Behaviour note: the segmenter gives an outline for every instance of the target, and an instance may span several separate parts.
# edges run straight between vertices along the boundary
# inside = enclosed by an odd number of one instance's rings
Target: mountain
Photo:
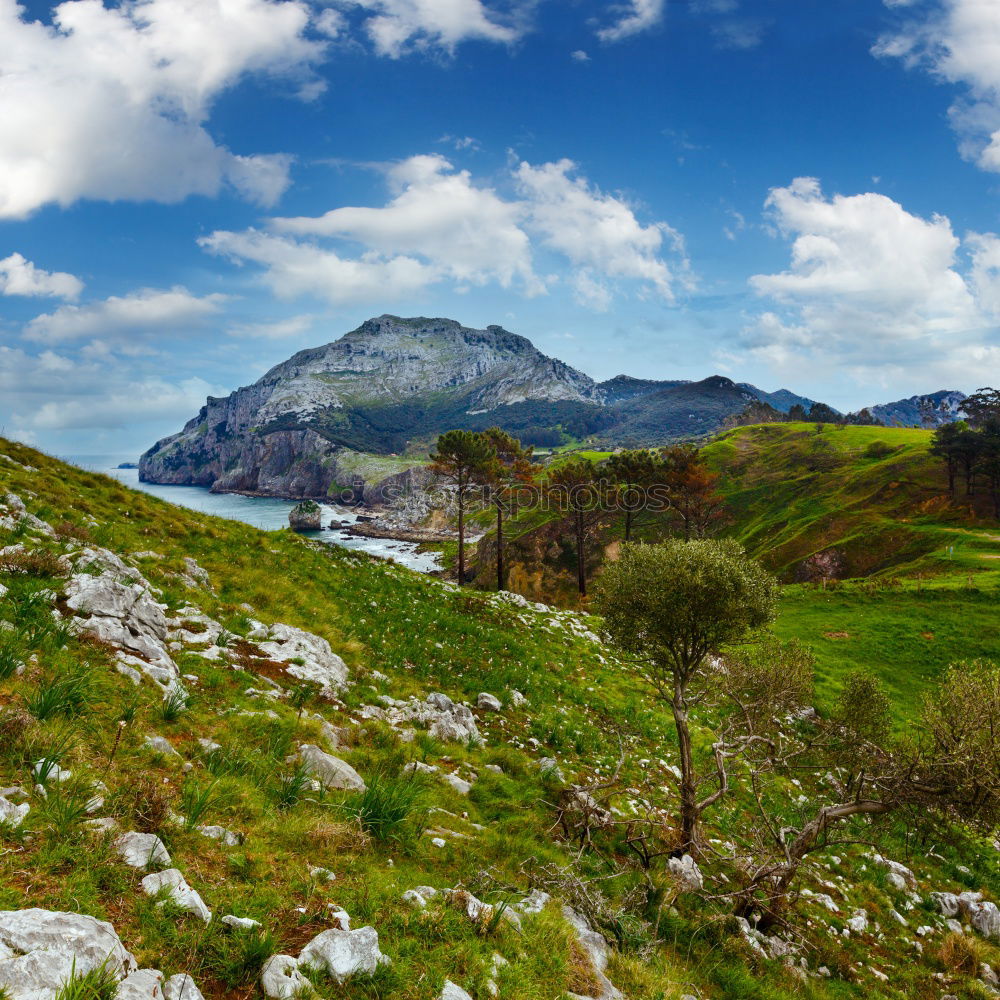
[[[796,394],[786,389],[780,389],[774,392],[766,392],[749,383],[739,383],[738,387],[749,392],[759,400],[768,404],[780,412],[788,413],[795,404],[801,406],[808,414],[817,401]]]
[[[918,395],[889,403],[877,405],[868,408],[876,422],[886,426],[927,427],[933,428],[962,419],[962,415],[959,410],[967,395],[957,390],[941,390],[927,395]]]
[[[634,447],[644,447],[662,443],[667,439],[699,437],[717,430],[727,418],[742,412],[754,398],[753,394],[739,387],[730,379],[720,376],[712,376],[701,381],[668,384],[663,388],[621,402],[616,408],[616,423],[598,436],[607,444]]]
[[[375,485],[388,479],[408,486],[419,460],[397,459],[396,455],[425,455],[438,433],[457,427],[475,430],[497,424],[532,445],[551,446],[593,435],[609,446],[661,444],[670,439],[710,434],[756,398],[804,399],[785,390],[769,395],[717,375],[699,382],[639,379],[623,375],[601,383],[536,349],[529,340],[495,325],[480,330],[468,328],[451,319],[383,317],[373,318],[334,342],[302,351],[226,397],[211,397],[181,431],[156,443],[139,460],[140,479],[151,482],[208,486],[214,490],[293,497],[322,497],[363,488],[366,501]]]

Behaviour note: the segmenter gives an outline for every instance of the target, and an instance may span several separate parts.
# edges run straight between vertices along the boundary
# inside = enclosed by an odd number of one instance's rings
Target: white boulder
[[[171,977],[164,983],[163,992],[165,1000],[205,1000],[201,992],[190,975],[182,973]]]
[[[328,754],[313,744],[302,744],[299,750],[299,759],[313,777],[317,779],[325,788],[364,791],[366,786],[359,774],[347,762]]]
[[[299,965],[317,967],[325,971],[331,978],[340,983],[357,973],[373,973],[381,965],[388,964],[389,960],[379,949],[378,935],[373,927],[368,926],[353,930],[332,928],[322,932],[310,941],[299,955]]]
[[[171,859],[165,845],[155,834],[130,831],[124,833],[116,839],[114,846],[123,861],[129,866],[140,869],[169,866]]]
[[[147,896],[155,896],[165,887],[168,891],[168,898],[181,909],[197,916],[208,924],[211,920],[212,914],[197,891],[190,887],[179,870],[172,868],[161,872],[148,875],[141,880],[141,888]]]
[[[111,924],[85,915],[31,908],[17,911],[0,911],[0,984],[13,1000],[50,1000],[74,971],[79,976],[104,965],[114,977],[121,979],[136,969],[135,959],[124,947]]]
[[[318,685],[322,688],[337,691],[347,686],[349,672],[346,664],[341,657],[334,653],[326,640],[316,635],[281,623],[270,626],[268,641],[258,641],[259,648],[272,660],[284,663],[286,672],[300,680]],[[292,660],[302,660],[294,664]]]
[[[272,1000],[291,1000],[301,995],[307,995],[312,991],[311,982],[298,970],[298,962],[292,955],[278,954],[269,958],[262,968],[261,988],[265,995]]]

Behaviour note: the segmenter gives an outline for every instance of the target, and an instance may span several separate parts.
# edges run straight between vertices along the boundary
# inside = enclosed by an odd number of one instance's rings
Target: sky
[[[474,328],[498,323],[593,377],[701,378],[718,373],[771,390],[785,387],[845,410],[945,388],[969,392],[1000,378],[1000,0],[306,0],[0,0],[0,432],[59,454],[136,454],[192,417],[208,395],[225,395],[303,348],[327,343],[376,315],[448,316]]]

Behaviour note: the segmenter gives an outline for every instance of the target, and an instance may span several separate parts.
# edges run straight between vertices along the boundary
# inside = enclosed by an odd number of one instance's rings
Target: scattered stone
[[[283,663],[288,674],[300,680],[319,685],[322,689],[333,692],[343,689],[348,683],[349,671],[343,659],[333,652],[328,642],[319,636],[291,626],[278,623],[269,627],[270,640],[257,642],[259,647],[271,660]]]
[[[621,1000],[623,994],[610,982],[605,973],[608,964],[609,952],[608,943],[601,934],[592,928],[584,916],[570,907],[564,905],[562,911],[563,916],[574,929],[578,940],[591,962],[593,974],[602,987],[598,997],[590,1000]]]
[[[517,910],[524,914],[529,915],[540,913],[552,898],[549,894],[537,889],[530,892],[527,896],[514,905]]]
[[[122,834],[115,842],[115,848],[125,864],[138,869],[147,869],[156,866],[160,868],[171,865],[171,858],[161,839],[156,834],[129,831]]]
[[[321,880],[331,882],[336,879],[335,873],[324,867],[310,867],[310,877],[318,881]]]
[[[221,918],[222,925],[231,927],[235,929],[248,931],[253,930],[262,926],[260,922],[254,919],[239,917],[232,915],[226,915]]]
[[[314,777],[326,788],[364,791],[366,787],[364,781],[352,767],[342,760],[324,752],[315,745],[304,744],[299,747],[299,759],[309,772]]]
[[[181,755],[179,753],[165,737],[154,735],[149,735],[144,742],[145,747],[168,757],[175,757],[181,759]]]
[[[464,990],[449,980],[446,980],[439,996],[438,1000],[472,1000],[471,996]]]
[[[502,711],[503,706],[499,699],[493,695],[482,691],[477,698],[477,706],[480,710],[498,713]]]
[[[556,760],[551,757],[546,757],[537,761],[536,766],[543,777],[547,777],[560,783],[565,781],[564,775]]]
[[[917,888],[917,880],[912,870],[897,862],[887,859],[876,853],[871,856],[875,864],[888,870],[889,874],[887,878],[891,885],[900,891]]]
[[[111,924],[85,915],[31,908],[22,910],[0,912],[0,987],[5,988],[12,1000],[38,1000],[55,995],[72,974],[82,975],[104,965],[116,979],[120,980],[136,969],[135,959],[124,947]]]
[[[684,892],[701,892],[704,888],[704,879],[696,862],[689,854],[685,854],[680,858],[670,858],[668,864],[669,869],[680,888]]]
[[[467,796],[470,792],[473,784],[461,778],[456,774],[447,772],[442,775],[442,779],[454,789],[459,795]]]
[[[846,923],[848,928],[853,932],[857,934],[863,933],[867,930],[868,921],[867,912],[863,909],[857,909],[854,914]]]
[[[362,718],[376,718],[384,721],[393,727],[409,726],[414,723],[427,726],[430,735],[445,742],[478,743],[482,741],[472,711],[467,705],[456,704],[445,694],[439,692],[431,694],[422,702],[414,698],[404,701],[381,695],[382,706],[365,705],[361,711]]]
[[[115,996],[115,1000],[164,1000],[165,995],[161,985],[163,978],[162,971],[151,969],[140,969],[128,975],[118,986]]]
[[[229,830],[221,826],[215,825],[200,825],[195,828],[200,834],[208,838],[220,841],[225,846],[237,846],[243,843],[244,837],[240,834]]]
[[[300,953],[298,962],[299,966],[311,966],[323,969],[336,983],[341,983],[356,973],[374,973],[379,966],[389,963],[389,959],[379,951],[378,935],[373,927],[367,926],[354,930],[332,928],[322,932],[311,940]]]
[[[141,886],[146,895],[155,896],[164,888],[168,889],[168,898],[181,909],[197,916],[208,924],[211,920],[212,914],[197,891],[190,887],[179,870],[174,867],[161,872],[148,875],[142,879]]]
[[[426,907],[429,901],[438,894],[438,890],[430,886],[418,886],[403,893],[401,898],[408,903],[418,909],[422,909]]]
[[[185,973],[173,975],[164,983],[163,992],[165,1000],[205,1000],[191,976]]]
[[[12,828],[18,827],[23,821],[30,810],[30,806],[27,802],[17,805],[13,804],[4,797],[0,797],[0,825],[5,825]]]
[[[312,988],[310,982],[298,969],[298,962],[293,956],[278,954],[268,959],[262,968],[261,987],[265,995],[272,1000],[292,1000],[300,995],[308,995]]]
[[[516,690],[510,691],[509,701],[512,707],[518,708],[522,707],[528,703],[528,699],[520,692]]]
[[[491,922],[496,911],[495,906],[483,902],[466,890],[462,889],[448,889],[443,892],[448,901],[462,910],[473,923],[483,925]],[[500,918],[510,924],[517,930],[521,931],[521,917],[515,908],[508,906],[501,911]]]

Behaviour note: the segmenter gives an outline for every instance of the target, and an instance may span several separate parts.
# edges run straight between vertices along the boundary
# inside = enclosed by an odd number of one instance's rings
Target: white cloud
[[[19,253],[14,253],[0,261],[0,295],[35,297],[49,297],[76,300],[83,289],[83,282],[73,275],[65,272],[48,272],[38,268]]]
[[[765,206],[776,231],[791,241],[790,267],[779,273],[752,276],[750,286],[773,306],[750,321],[737,356],[756,359],[784,375],[804,377],[832,366],[851,371],[860,384],[910,388],[931,369],[943,383],[925,389],[968,385],[976,380],[984,362],[1000,359],[996,322],[1000,315],[1000,239],[991,235],[969,235],[963,245],[972,262],[966,266],[961,243],[946,217],[920,218],[882,194],[825,197],[816,179],[799,178],[787,187],[772,189]]]
[[[335,209],[318,218],[274,219],[274,228],[295,235],[337,237],[358,243],[387,257],[414,255],[426,259],[438,276],[481,285],[492,279],[509,288],[516,279],[529,294],[543,290],[532,270],[530,240],[518,224],[522,212],[519,204],[502,200],[493,189],[475,186],[468,171],[455,171],[450,162],[439,155],[421,155],[406,160],[389,169],[387,177],[395,197],[383,208],[349,207]]]
[[[564,160],[535,167],[523,161],[517,168],[516,177],[520,191],[526,198],[529,226],[540,233],[545,244],[557,250],[574,263],[611,277],[637,280],[653,287],[668,301],[673,301],[675,284],[688,284],[687,262],[679,235],[664,222],[643,226],[625,201],[592,187],[585,178],[571,176],[576,168],[572,161]],[[665,238],[677,255],[677,265],[672,269],[661,255]]]
[[[437,274],[424,263],[407,256],[386,258],[376,253],[367,253],[356,259],[345,258],[330,250],[325,250],[311,243],[303,243],[251,229],[240,233],[217,231],[198,242],[208,252],[240,262],[251,262],[264,268],[263,281],[280,299],[311,295],[341,306],[401,298],[419,292],[437,279]]]
[[[505,17],[478,0],[336,0],[345,9],[360,8],[369,15],[365,20],[364,27],[379,54],[397,58],[413,49],[440,48],[450,52],[462,41],[479,40],[509,44],[519,39],[525,31],[521,12],[515,10],[514,17]]]
[[[89,0],[68,0],[53,9],[51,26],[29,19],[16,0],[0,1],[0,218],[22,218],[48,203],[67,205],[79,199],[178,201],[191,194],[215,195],[227,183],[250,199],[270,205],[287,185],[288,157],[237,156],[215,141],[204,126],[215,99],[249,73],[283,74],[307,82],[309,65],[323,54],[322,43],[305,38],[310,12],[304,0],[136,0],[113,7]]]
[[[586,51],[582,50],[574,50],[571,54],[571,59],[577,62],[585,63],[590,61],[590,57]]]
[[[878,56],[901,59],[909,67],[923,67],[940,80],[963,86],[966,94],[951,105],[950,114],[959,139],[962,154],[986,170],[1000,172],[1000,6],[993,0],[934,0],[903,19],[900,27],[882,37],[872,50]],[[887,6],[905,8],[912,5],[900,0],[886,0]]]
[[[616,5],[612,9],[620,16],[614,24],[596,31],[597,37],[604,42],[617,42],[655,27],[662,21],[665,9],[665,0],[630,0],[625,4]]]
[[[147,374],[134,373],[114,359],[101,361],[83,360],[46,350],[35,356],[19,349],[0,345],[0,418],[16,421],[21,436],[35,440],[53,431],[85,432],[103,430],[134,430],[147,422],[157,422],[171,426],[189,418],[202,405],[209,394],[220,394],[223,390],[199,377],[171,380]]]
[[[95,337],[101,344],[108,340],[124,339],[137,334],[181,329],[201,323],[208,317],[218,312],[225,296],[214,294],[202,297],[193,295],[180,285],[168,290],[142,289],[120,297],[116,296],[80,306],[65,305],[51,313],[43,314],[30,321],[25,328],[25,337],[32,341],[51,344]]]
[[[403,298],[438,282],[452,281],[458,290],[491,282],[530,296],[544,293],[552,279],[537,276],[533,262],[536,251],[554,252],[569,269],[568,280],[578,299],[597,309],[607,308],[616,283],[630,282],[671,302],[677,287],[689,285],[688,263],[679,237],[666,223],[641,224],[625,200],[602,192],[575,174],[575,165],[569,160],[537,166],[516,163],[503,181],[517,196],[503,196],[495,186],[481,184],[440,155],[420,155],[404,160],[385,171],[391,197],[382,207],[339,207],[317,217],[271,219],[271,231],[217,232],[199,242],[207,251],[264,267],[263,281],[283,298],[309,294],[337,304],[379,302],[388,295]]]

